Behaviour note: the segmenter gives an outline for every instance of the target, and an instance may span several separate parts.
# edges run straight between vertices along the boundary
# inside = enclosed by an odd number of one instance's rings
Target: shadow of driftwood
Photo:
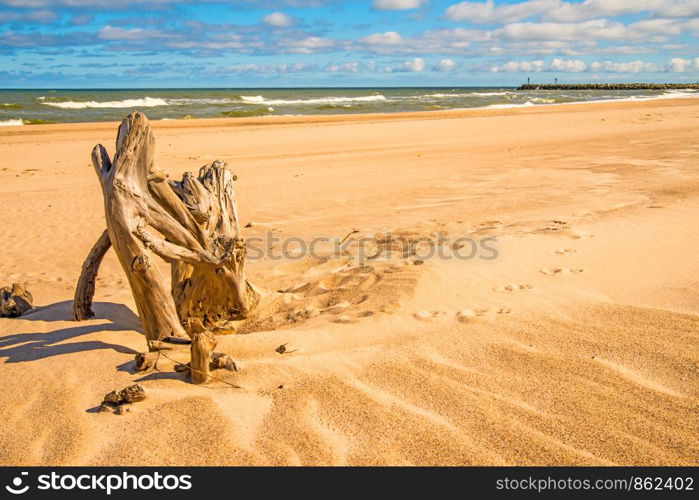
[[[120,304],[108,302],[97,302],[93,304],[93,309],[95,316],[87,321],[105,319],[126,329],[142,332],[140,320],[136,314],[124,304]],[[45,306],[38,307],[29,311],[17,319],[32,321],[72,321],[72,313],[73,301],[68,300]],[[75,325],[80,325],[84,322],[76,322]]]
[[[135,382],[139,382],[151,380],[176,380],[184,382],[190,384],[188,376],[183,373],[174,372],[166,371],[161,372],[153,372],[143,376],[135,380]]]
[[[91,350],[112,349],[118,352],[128,354],[136,354],[137,351],[121,345],[94,340],[64,343],[63,342],[85,335],[103,331],[125,331],[132,330],[141,331],[140,321],[136,315],[127,307],[121,304],[107,303],[94,303],[95,319],[108,319],[112,324],[87,324],[83,322],[74,322],[74,326],[43,333],[24,333],[10,334],[0,337],[0,357],[5,357],[7,363],[12,363],[36,360],[58,355]],[[23,320],[52,322],[59,321],[70,321],[72,313],[72,301],[66,301],[35,309],[26,315],[12,321],[19,321]]]
[[[129,361],[116,366],[117,370],[117,371],[132,374],[136,373],[135,364],[135,360],[131,360]]]
[[[137,379],[133,382],[140,382],[154,380],[176,380],[188,385],[192,385],[193,384],[189,378],[189,376],[184,373],[165,371],[160,372],[152,372]],[[209,385],[198,385],[199,388],[210,390],[230,390],[232,387],[228,385],[213,386]],[[235,385],[234,384],[233,389],[244,389],[243,387]]]

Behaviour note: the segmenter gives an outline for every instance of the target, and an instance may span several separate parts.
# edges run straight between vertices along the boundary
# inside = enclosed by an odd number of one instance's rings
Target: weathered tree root
[[[209,332],[203,332],[195,334],[191,347],[190,377],[193,383],[203,383],[207,381],[209,376],[210,366],[211,354],[217,343],[213,334]]]
[[[146,371],[153,369],[157,369],[157,363],[159,356],[159,352],[145,352],[136,354],[135,359],[135,371],[139,372]]]
[[[8,317],[13,318],[21,316],[33,308],[33,298],[31,294],[26,288],[26,286],[20,283],[15,283],[10,287],[4,287],[0,288],[0,317]]]
[[[100,411],[113,411],[117,414],[122,414],[123,412],[121,406],[124,404],[128,404],[143,401],[146,397],[144,388],[138,384],[134,384],[126,387],[120,391],[113,391],[105,395],[100,406]]]
[[[167,181],[167,174],[156,167],[153,160],[155,141],[147,119],[143,114],[134,111],[119,126],[113,162],[103,145],[96,146],[91,156],[103,191],[107,229],[95,244],[87,258],[76,290],[73,313],[75,320],[82,320],[94,316],[91,308],[99,265],[109,248],[113,247],[128,279],[150,351],[164,347],[160,342],[169,337],[194,338],[202,331],[214,331],[231,321],[245,318],[259,301],[259,294],[245,278],[244,270],[245,244],[240,234],[234,191],[235,177],[224,162],[217,161],[201,168],[197,177],[187,172],[179,182]],[[165,290],[161,274],[151,260],[154,253],[171,264],[172,286],[170,293]]]
[[[209,362],[209,372],[221,369],[237,372],[238,368],[233,359],[228,355],[224,353],[211,352]],[[175,372],[185,372],[191,376],[192,371],[191,368],[191,362],[186,364],[179,364],[174,366]]]
[[[73,319],[77,321],[88,319],[94,316],[92,309],[92,303],[95,291],[95,284],[99,268],[104,256],[111,247],[111,243],[107,230],[105,230],[100,237],[91,250],[83,265],[82,272],[77,284],[74,297],[73,308]]]

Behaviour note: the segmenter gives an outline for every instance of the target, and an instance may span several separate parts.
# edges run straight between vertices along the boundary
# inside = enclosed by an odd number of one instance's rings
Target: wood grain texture
[[[187,172],[179,182],[168,181],[166,173],[158,168],[153,161],[155,140],[146,116],[134,111],[123,121],[118,130],[114,160],[110,160],[107,150],[101,145],[94,147],[92,160],[102,187],[107,229],[93,247],[84,264],[75,294],[73,313],[75,320],[87,319],[93,315],[91,307],[97,273],[104,254],[113,247],[128,279],[150,350],[156,350],[161,340],[167,337],[193,337],[195,333],[218,328],[233,320],[245,318],[259,300],[259,295],[247,281],[244,272],[245,244],[240,234],[233,182],[236,178],[225,162],[217,161],[200,169],[198,177]],[[168,292],[164,286],[162,276],[152,261],[153,254],[172,264],[172,288]]]

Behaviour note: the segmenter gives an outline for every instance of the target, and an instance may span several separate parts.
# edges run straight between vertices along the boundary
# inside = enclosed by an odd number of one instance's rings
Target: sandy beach
[[[0,319],[0,465],[693,465],[697,463],[699,288],[699,99],[665,100],[391,114],[151,121],[157,139],[156,162],[176,178],[220,158],[237,174],[238,207],[246,238],[342,238],[352,231],[355,237],[426,239],[489,239],[498,257],[463,259],[393,255],[360,263],[349,257],[262,258],[247,263],[248,278],[265,293],[258,311],[233,334],[220,336],[218,350],[232,355],[241,371],[216,373],[224,380],[195,386],[163,359],[158,372],[132,373],[135,354],[146,349],[130,290],[113,251],[107,255],[98,277],[94,320],[70,322],[73,294],[83,261],[105,226],[102,194],[89,157],[94,144],[102,143],[113,153],[117,123],[34,125],[0,128],[0,203],[2,207],[0,287],[26,281],[38,307],[23,318]],[[122,416],[95,411],[105,393],[136,382],[144,387],[148,397]],[[186,362],[187,350],[169,355]],[[274,351],[285,343],[290,353]]]

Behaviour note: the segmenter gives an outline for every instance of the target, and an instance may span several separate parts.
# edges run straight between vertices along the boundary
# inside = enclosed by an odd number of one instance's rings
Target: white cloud
[[[649,12],[658,17],[685,18],[699,15],[699,3],[695,0],[587,0],[577,3],[560,0],[529,0],[513,4],[495,5],[493,0],[483,2],[465,1],[448,7],[445,12],[447,19],[454,21],[467,21],[474,24],[497,24],[514,22],[536,17],[546,20],[559,21],[577,21],[636,13]]]
[[[676,58],[672,58],[667,65],[667,70],[670,72],[684,72],[692,68],[693,64],[690,59]]]
[[[295,39],[279,40],[278,45],[285,48],[287,52],[290,52],[300,54],[310,54],[330,49],[336,45],[336,41],[330,39],[312,36],[300,39]]]
[[[456,63],[451,59],[443,59],[434,67],[435,71],[446,72],[452,71],[456,66]]]
[[[168,38],[172,36],[155,29],[147,29],[135,28],[127,29],[119,27],[114,27],[110,25],[105,25],[98,33],[99,38],[105,40],[144,40],[158,38]]]
[[[640,40],[655,42],[663,41],[672,36],[678,36],[684,33],[695,29],[694,20],[650,19],[627,24],[606,19],[595,19],[589,21],[570,23],[548,22],[530,22],[506,24],[492,32],[494,38],[509,40]],[[695,27],[699,30],[699,24]]]
[[[628,24],[608,19],[596,19],[582,22],[517,22],[490,29],[461,28],[428,30],[412,37],[405,37],[394,31],[372,34],[355,41],[345,41],[343,47],[347,49],[382,54],[408,54],[419,56],[429,54],[471,56],[499,56],[507,54],[527,55],[557,55],[570,57],[591,54],[640,54],[661,52],[663,48],[658,45],[677,40],[677,38],[695,32],[699,34],[699,19],[646,19]]]
[[[331,64],[326,67],[326,71],[336,73],[338,72],[357,73],[360,71],[361,67],[359,62],[346,62],[348,63],[335,64]]]
[[[492,66],[490,69],[491,72],[538,72],[544,70],[545,66],[544,61],[538,60],[534,61],[510,61],[504,64]]]
[[[374,9],[383,11],[388,10],[406,10],[418,8],[422,4],[429,0],[374,0],[372,6]]]
[[[166,46],[170,48],[180,49],[205,50],[236,50],[242,52],[248,50],[249,44],[244,41],[242,36],[234,33],[218,34],[215,39],[203,40],[185,40],[167,41]]]
[[[555,72],[568,73],[589,72],[596,73],[600,72],[609,73],[649,73],[699,71],[699,58],[691,59],[673,58],[665,65],[640,60],[623,62],[609,61],[594,61],[589,63],[576,59],[569,59],[555,58],[548,63],[542,60],[526,61],[511,61],[498,65],[493,65],[488,69],[492,72],[524,73],[535,72]]]
[[[514,23],[506,25],[496,31],[499,38],[514,40],[569,40],[592,39],[621,39],[626,31],[624,24],[602,19],[578,23]]]
[[[425,63],[424,59],[420,58],[415,58],[413,59],[394,66],[386,66],[384,69],[385,72],[423,72],[425,69]]]
[[[541,60],[536,60],[534,61],[510,61],[501,65],[495,65],[490,67],[490,72],[506,72],[510,73],[521,72],[537,72],[550,70],[551,65]]]
[[[364,37],[359,40],[360,42],[371,45],[396,45],[402,43],[402,38],[400,34],[394,31],[390,31],[383,33],[375,33]]]
[[[56,20],[58,16],[55,12],[47,10],[35,10],[27,13],[7,12],[0,12],[0,23],[11,22],[23,22],[48,24]]]
[[[551,0],[533,0],[517,4],[511,4],[500,6],[495,6],[493,0],[488,0],[485,2],[475,2],[465,1],[448,7],[445,12],[447,18],[452,21],[467,21],[473,24],[486,24],[497,23],[497,24],[522,20],[530,17],[538,13],[542,12],[543,4],[550,4]]]
[[[584,71],[587,67],[586,63],[580,60],[568,60],[559,58],[555,58],[551,63],[551,71],[574,72],[580,72]]]
[[[633,73],[654,72],[658,72],[661,68],[656,64],[639,60],[635,61],[627,62],[614,62],[610,61],[592,62],[589,66],[590,71],[595,72],[620,73]]]
[[[246,73],[269,74],[279,74],[298,73],[311,71],[315,71],[317,68],[315,64],[301,63],[296,63],[292,64],[257,64],[235,65],[224,69],[219,73]]]
[[[405,63],[405,67],[410,71],[415,72],[420,72],[424,71],[425,67],[425,63],[424,59],[420,58],[414,58],[414,59]]]
[[[294,23],[294,18],[282,12],[274,12],[265,16],[261,21],[266,25],[274,27],[283,28],[292,26]]]

